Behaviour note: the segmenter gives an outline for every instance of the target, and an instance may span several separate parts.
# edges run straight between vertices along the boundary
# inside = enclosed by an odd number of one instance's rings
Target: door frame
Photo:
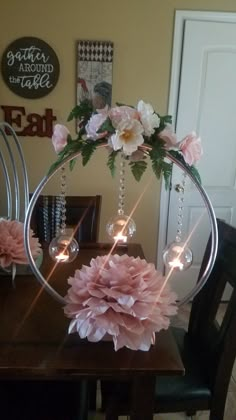
[[[168,106],[168,114],[172,116],[174,130],[176,127],[176,122],[178,106],[180,78],[182,59],[182,53],[184,33],[184,29],[186,20],[211,21],[215,22],[236,23],[236,13],[232,12],[210,12],[200,11],[178,10],[175,13],[175,18],[173,38],[172,62]],[[159,227],[157,253],[157,266],[159,270],[164,272],[164,267],[162,255],[164,249],[167,243],[168,218],[169,210],[170,192],[165,189],[164,181],[161,185],[160,202]]]

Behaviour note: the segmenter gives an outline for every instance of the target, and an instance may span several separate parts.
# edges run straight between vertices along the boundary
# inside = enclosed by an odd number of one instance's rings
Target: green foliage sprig
[[[68,117],[68,121],[75,120],[78,128],[77,136],[74,140],[68,134],[66,146],[58,154],[58,159],[52,165],[49,170],[49,175],[64,161],[79,152],[82,157],[82,165],[85,166],[89,162],[97,147],[101,145],[108,145],[108,154],[107,165],[113,177],[116,171],[116,156],[123,150],[114,150],[110,142],[110,137],[116,133],[116,129],[108,113],[105,119],[97,130],[98,138],[94,139],[88,137],[86,127],[92,116],[96,114],[90,100],[84,100],[71,111]],[[136,148],[142,153],[139,159],[132,159],[132,156],[126,156],[133,175],[136,181],[140,181],[147,168],[147,157],[150,158],[153,171],[158,180],[163,174],[166,188],[169,188],[173,164],[166,161],[167,151],[166,144],[161,136],[161,132],[172,123],[172,118],[170,115],[162,116],[155,114],[159,119],[159,125],[155,128],[150,136],[143,134],[144,143]],[[185,161],[182,153],[177,150],[168,150],[169,154],[179,161],[185,168],[189,169],[194,178],[201,184],[201,178],[195,166],[188,165]],[[70,159],[70,170],[74,168],[77,159]],[[118,106],[124,106],[119,103]]]

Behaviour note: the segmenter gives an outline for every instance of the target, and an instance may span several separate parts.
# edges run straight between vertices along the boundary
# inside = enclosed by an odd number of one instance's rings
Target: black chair
[[[96,410],[96,393],[97,385],[95,380],[67,381],[63,381],[59,382],[55,381],[11,381],[7,382],[0,379],[0,418],[8,420],[76,420],[78,419],[83,420],[87,419],[88,409]],[[67,220],[66,224],[68,228],[73,228],[75,233],[74,235],[79,243],[98,242],[99,223],[101,203],[101,196],[70,196],[66,197],[67,207]],[[48,246],[55,233],[55,223],[57,203],[60,198],[55,196],[39,196],[31,218],[31,226],[42,245]]]
[[[87,409],[86,396],[84,392],[82,381],[73,382],[65,381],[61,382],[53,381],[22,381],[0,381],[0,418],[3,420],[64,420],[87,420]]]
[[[203,288],[193,301],[190,316],[188,331],[180,328],[171,327],[180,351],[186,372],[184,377],[157,377],[155,395],[155,402],[154,413],[161,413],[186,412],[189,416],[194,415],[197,411],[210,410],[209,420],[223,420],[228,387],[236,354],[236,229],[222,221],[218,220],[219,238],[219,245],[216,259],[213,269],[207,282]],[[129,415],[130,388],[128,383],[110,383],[102,382],[102,402],[103,408],[106,412],[106,420],[117,420],[119,415]],[[223,319],[221,323],[216,319],[224,290],[227,283],[231,284],[232,292]],[[204,269],[207,263],[210,250],[210,240],[209,240],[202,264],[200,274]]]
[[[79,243],[83,242],[94,242],[98,241],[99,226],[101,203],[101,198],[100,194],[95,196],[66,196],[66,224],[67,228],[73,228],[75,238]],[[42,244],[48,244],[56,235],[56,226],[60,221],[60,196],[44,195],[40,195],[33,210],[31,221],[31,227]]]

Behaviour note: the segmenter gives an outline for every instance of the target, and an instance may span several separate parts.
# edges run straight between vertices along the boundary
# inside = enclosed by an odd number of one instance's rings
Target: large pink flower
[[[83,266],[81,270],[76,270],[74,277],[69,277],[68,282],[71,286],[66,296],[65,314],[72,319],[69,328],[69,333],[77,332],[81,338],[86,338],[90,341],[96,342],[108,335],[113,339],[115,350],[125,346],[131,349],[148,351],[157,331],[169,328],[169,316],[175,315],[177,311],[176,300],[176,295],[164,284],[165,280],[163,276],[155,270],[154,264],[147,263],[144,259],[131,257],[126,255],[112,255],[100,256],[91,260],[90,266]]]
[[[165,141],[165,145],[166,149],[169,149],[176,146],[177,142],[177,138],[176,135],[171,126],[167,125],[158,135],[158,137],[159,137]]]
[[[53,129],[52,141],[54,148],[57,154],[63,150],[67,143],[67,138],[70,133],[66,126],[60,124],[56,124]]]
[[[24,226],[21,222],[13,220],[13,221],[2,219],[0,219],[0,266],[4,268],[8,267],[11,263],[24,264],[28,264],[28,259],[25,251],[24,242]],[[40,255],[41,251],[40,245],[38,239],[33,237],[33,232],[34,231],[30,230],[30,245],[32,254],[34,258]]]
[[[191,166],[195,164],[201,157],[203,153],[201,143],[201,139],[197,136],[195,132],[193,132],[189,134],[178,144],[179,148],[179,149],[182,153],[186,163]]]
[[[139,120],[139,114],[137,110],[131,107],[127,106],[123,105],[125,106],[118,106],[110,109],[109,114],[109,116],[112,122],[112,124],[116,129],[120,123],[125,120],[131,120],[136,119],[134,120]]]

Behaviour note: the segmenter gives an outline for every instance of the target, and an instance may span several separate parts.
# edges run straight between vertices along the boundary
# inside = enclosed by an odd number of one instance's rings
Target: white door
[[[202,183],[213,205],[216,216],[236,226],[236,23],[231,23],[195,20],[185,20],[182,48],[181,72],[176,110],[176,131],[178,139],[182,139],[187,133],[193,130],[201,136],[204,153],[202,159],[197,166],[202,178]],[[182,230],[183,240],[193,231],[189,244],[192,250],[194,258],[192,267],[184,272],[171,274],[171,282],[181,298],[192,288],[196,281],[206,244],[210,231],[209,219],[204,205],[199,193],[189,180],[186,188],[184,202],[184,216]],[[175,191],[175,186],[182,180],[181,172],[175,165],[172,178],[172,188],[169,199],[169,206],[166,241],[168,245],[176,238],[178,203],[179,194]]]

